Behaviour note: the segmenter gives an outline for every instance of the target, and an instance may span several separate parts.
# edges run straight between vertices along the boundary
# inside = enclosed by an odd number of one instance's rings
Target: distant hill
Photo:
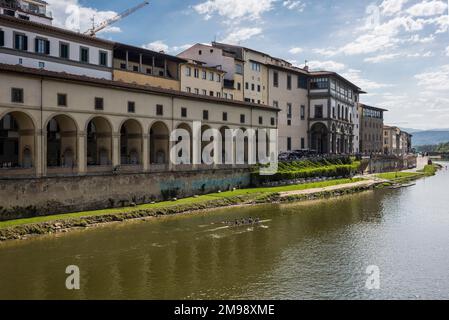
[[[428,131],[422,131],[414,132],[412,142],[413,142],[413,146],[432,145],[437,145],[443,143],[449,142],[449,130],[430,130]]]

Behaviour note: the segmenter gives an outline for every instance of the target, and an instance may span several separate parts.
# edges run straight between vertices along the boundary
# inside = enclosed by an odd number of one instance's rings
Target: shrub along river
[[[449,171],[442,170],[436,176],[417,181],[416,186],[402,189],[373,191],[330,200],[283,205],[267,205],[216,210],[212,212],[159,218],[151,221],[126,223],[23,241],[0,244],[0,298],[53,299],[330,299],[379,299],[383,298],[404,299],[449,298],[449,195]],[[65,286],[67,265],[76,265],[80,268],[81,288],[77,291],[68,291]],[[264,223],[255,227],[228,228],[220,222],[244,217],[259,217]],[[380,273],[380,290],[368,290],[365,286],[368,275],[365,270],[371,265],[378,266]]]

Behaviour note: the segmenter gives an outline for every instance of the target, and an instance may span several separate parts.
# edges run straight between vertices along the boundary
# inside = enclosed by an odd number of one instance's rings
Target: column
[[[112,136],[112,164],[114,168],[120,165],[120,133],[113,133]]]
[[[87,160],[86,155],[86,133],[84,132],[79,132],[77,136],[77,142],[78,140],[77,148],[77,152],[78,170],[78,174],[83,175],[86,173],[86,164]]]
[[[150,150],[149,149],[149,134],[143,134],[143,140],[142,138],[143,144],[143,149],[142,147],[143,157],[143,171],[145,171],[145,172],[149,170],[149,165],[150,159],[149,154]]]
[[[45,145],[44,140],[44,136],[42,130],[36,130],[35,135],[35,142],[34,159],[34,163],[36,175],[38,177],[44,176],[46,173],[45,174],[44,163],[44,155],[47,153],[44,153],[44,147]]]

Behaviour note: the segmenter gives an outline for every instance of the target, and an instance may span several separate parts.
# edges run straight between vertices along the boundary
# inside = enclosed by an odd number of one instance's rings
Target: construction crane
[[[103,22],[97,26],[93,26],[90,30],[87,31],[83,34],[89,35],[93,37],[95,37],[98,32],[113,24],[122,19],[141,9],[150,3],[148,2],[150,1],[145,1],[140,4],[132,8],[128,9],[120,14]]]

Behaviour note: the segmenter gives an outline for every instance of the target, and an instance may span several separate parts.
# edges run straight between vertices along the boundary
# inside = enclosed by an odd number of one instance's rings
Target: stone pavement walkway
[[[320,188],[309,189],[303,190],[291,191],[285,192],[281,192],[280,195],[282,197],[294,196],[299,195],[307,195],[324,192],[343,190],[350,189],[356,187],[369,187],[379,183],[382,181],[372,179],[368,179],[370,180],[367,180],[351,183]]]

